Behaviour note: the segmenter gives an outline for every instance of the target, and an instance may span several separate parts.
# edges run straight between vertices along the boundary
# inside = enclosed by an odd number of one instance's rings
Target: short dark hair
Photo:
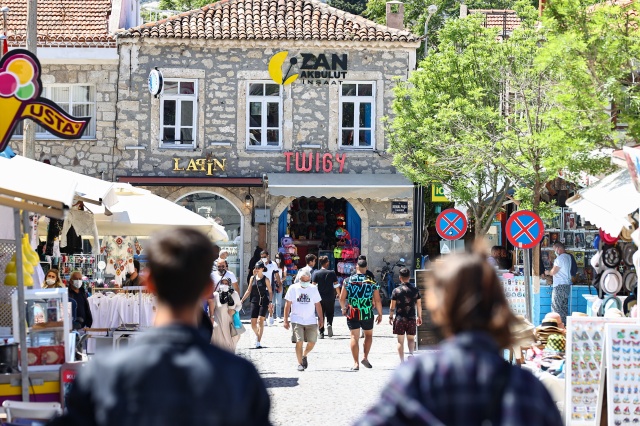
[[[358,258],[358,260],[362,260],[366,261],[367,259],[366,255],[359,255]]]
[[[497,245],[496,245],[491,248],[491,253],[492,255],[497,252],[498,254],[502,248],[501,246]]]
[[[328,256],[320,256],[318,259],[319,264],[322,266],[329,264],[329,260]]]
[[[173,308],[183,308],[197,303],[200,299],[204,290],[211,281],[210,275],[214,260],[214,248],[212,242],[201,232],[187,228],[178,228],[156,234],[152,239],[147,250],[150,274],[155,284],[158,299]]]
[[[134,259],[133,261],[133,265],[136,270],[136,272],[140,272],[140,262],[138,260]]]
[[[477,254],[462,254],[449,256],[427,273],[425,278],[419,284],[425,291],[433,290],[441,315],[432,315],[435,324],[441,327],[446,336],[451,336],[468,331],[483,331],[487,333],[493,338],[500,348],[509,348],[513,342],[511,327],[516,319],[509,306],[502,287],[493,267],[486,261],[485,257]]]
[[[256,268],[260,268],[261,269],[266,270],[267,268],[264,262],[260,260],[261,261],[256,262],[254,269]]]
[[[305,257],[305,261],[307,265],[313,261],[315,261],[317,259],[316,255],[312,254],[307,254]]]
[[[357,266],[361,268],[367,268],[368,265],[366,260],[365,259],[361,259],[357,261]]]
[[[269,256],[269,252],[265,250],[263,250],[262,252],[261,250],[260,256],[265,255]]]
[[[404,267],[403,267],[399,269],[399,276],[406,278],[410,277],[411,275],[411,274],[408,268]]]
[[[561,242],[558,241],[553,244],[553,248],[558,248],[565,249],[565,245]]]

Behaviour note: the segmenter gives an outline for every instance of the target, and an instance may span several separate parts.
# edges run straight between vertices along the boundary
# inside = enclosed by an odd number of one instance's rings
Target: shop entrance
[[[361,218],[352,205],[345,198],[309,197],[300,197],[293,200],[280,216],[278,226],[279,251],[294,254],[288,267],[293,274],[297,268],[305,267],[305,256],[310,253],[320,256],[324,255],[328,256],[331,262],[331,267],[344,277],[350,275],[351,269],[355,269],[355,259],[353,255],[360,253],[361,227]],[[286,235],[290,236],[293,244],[283,244],[283,239]],[[295,248],[284,247],[291,245]],[[358,250],[349,250],[356,247]],[[342,255],[343,250],[347,257]],[[284,242],[289,243],[289,239]]]
[[[227,250],[229,254],[227,260],[229,264],[229,270],[237,276],[239,284],[243,282],[240,272],[242,271],[240,261],[242,258],[242,236],[243,222],[242,215],[238,209],[229,201],[225,198],[215,193],[202,191],[188,194],[178,199],[176,203],[206,218],[214,225],[214,229],[210,237],[216,246],[216,258],[221,250]]]

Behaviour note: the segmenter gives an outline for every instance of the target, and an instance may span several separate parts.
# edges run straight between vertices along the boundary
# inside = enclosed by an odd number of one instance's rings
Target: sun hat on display
[[[634,291],[637,286],[637,275],[634,269],[627,269],[624,273],[622,277],[623,277],[623,282],[624,288],[625,288],[630,292]]]
[[[622,260],[622,256],[619,248],[616,246],[610,245],[612,246],[607,246],[603,247],[601,260],[604,265],[610,268],[614,268],[618,266]]]
[[[595,272],[595,274],[599,274],[604,268],[601,263],[602,251],[598,251],[590,260],[590,263],[593,268]]]
[[[608,244],[612,245],[616,243],[617,242],[619,238],[611,235],[600,229],[599,233],[600,239],[604,244]]]
[[[600,285],[603,291],[608,294],[615,294],[619,293],[622,288],[623,284],[622,277],[618,271],[614,269],[610,268],[603,272],[600,278]]]
[[[633,255],[632,257],[633,259],[633,265],[636,271],[640,271],[640,251],[636,251]]]
[[[622,248],[622,259],[626,266],[633,266],[633,257],[634,253],[638,250],[634,243],[629,242],[624,244]]]

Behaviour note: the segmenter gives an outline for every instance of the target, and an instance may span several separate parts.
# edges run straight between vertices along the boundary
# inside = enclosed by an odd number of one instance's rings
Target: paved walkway
[[[396,350],[396,340],[388,321],[388,315],[386,307],[382,324],[375,326],[373,343],[369,358],[373,368],[369,369],[360,366],[360,372],[349,371],[353,363],[349,345],[349,333],[344,316],[337,316],[334,320],[334,337],[320,340],[308,358],[309,367],[306,371],[298,372],[294,346],[291,342],[291,330],[285,330],[281,323],[265,329],[261,349],[254,349],[255,336],[251,330],[247,320],[243,320],[248,330],[242,337],[239,343],[237,353],[253,362],[265,381],[271,398],[271,420],[274,425],[335,426],[348,426],[377,401],[382,388],[400,362]],[[362,355],[363,339],[360,339]]]

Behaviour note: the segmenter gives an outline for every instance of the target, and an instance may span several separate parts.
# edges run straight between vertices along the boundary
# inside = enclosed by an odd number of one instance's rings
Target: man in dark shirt
[[[402,267],[399,271],[400,285],[392,291],[389,313],[389,322],[393,327],[393,333],[396,334],[398,343],[397,348],[401,361],[404,361],[404,342],[406,333],[408,348],[411,357],[415,347],[415,336],[417,331],[417,327],[422,324],[422,311],[420,308],[420,294],[417,288],[409,283],[410,279],[410,272],[408,268]]]
[[[141,285],[139,272],[140,272],[140,262],[137,260],[133,260],[134,270],[134,272],[130,274],[127,274],[125,284],[124,282],[123,286],[139,286]]]
[[[321,269],[314,271],[312,277],[312,284],[317,285],[321,298],[321,304],[323,313],[326,318],[328,336],[331,337],[333,336],[332,324],[335,310],[335,298],[340,295],[338,280],[335,271],[328,269],[330,262],[328,256],[320,256],[319,261]],[[319,329],[320,333],[320,339],[324,339],[324,326]]]
[[[67,397],[67,410],[64,415],[52,421],[51,425],[142,426],[209,425],[223,426],[269,425],[270,402],[264,383],[251,363],[224,350],[213,346],[200,335],[196,329],[198,315],[202,309],[201,301],[213,292],[213,285],[210,275],[214,259],[213,246],[206,236],[192,229],[181,228],[162,233],[153,238],[148,248],[149,272],[145,281],[149,290],[157,296],[156,327],[143,333],[131,346],[103,357],[96,357],[81,370]]]
[[[73,271],[70,276],[68,287],[68,296],[72,306],[72,312],[73,328],[76,329],[91,328],[93,321],[92,316],[88,301],[87,295],[83,287],[82,274],[80,271]]]

